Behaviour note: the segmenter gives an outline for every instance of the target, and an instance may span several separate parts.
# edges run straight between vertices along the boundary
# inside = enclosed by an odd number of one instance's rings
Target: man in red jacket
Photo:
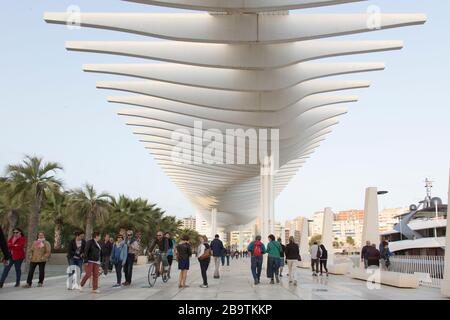
[[[0,280],[0,288],[2,288],[5,281],[12,266],[14,265],[16,273],[16,282],[15,287],[20,287],[21,271],[21,266],[25,258],[25,253],[26,239],[24,235],[22,230],[16,227],[13,231],[13,235],[8,241],[7,245],[9,250],[11,254],[11,258],[5,264],[4,270]]]

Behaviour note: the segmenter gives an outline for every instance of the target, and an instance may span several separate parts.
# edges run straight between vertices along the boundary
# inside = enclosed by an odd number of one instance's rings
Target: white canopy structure
[[[338,122],[339,117],[348,111],[339,104],[358,101],[356,96],[336,93],[343,90],[366,88],[370,83],[365,80],[342,80],[328,77],[385,69],[382,62],[317,62],[318,59],[400,49],[403,45],[401,41],[366,41],[328,40],[332,37],[425,23],[426,17],[422,14],[314,14],[292,13],[287,10],[308,8],[362,1],[355,0],[125,0],[144,4],[204,11],[200,13],[79,13],[79,22],[81,26],[131,33],[166,40],[162,41],[71,41],[66,43],[67,50],[137,57],[161,62],[132,64],[85,64],[84,71],[140,78],[123,81],[98,81],[98,88],[134,93],[134,95],[108,97],[108,101],[128,105],[119,111],[138,138],[151,153],[165,172],[196,207],[199,217],[209,222],[212,236],[218,227],[232,228],[239,225],[254,224],[264,238],[274,231],[274,200]],[[235,146],[229,130],[271,130],[267,152],[263,154],[261,144],[245,143]],[[174,148],[179,147],[178,142],[172,138],[175,130],[181,139],[193,137],[180,151],[192,151],[192,158],[204,160],[187,163],[174,156]],[[207,142],[214,143],[213,164],[201,157],[210,144],[195,145],[196,130],[201,121],[200,136],[214,137]],[[228,157],[240,152],[246,155],[255,152],[260,156],[255,163],[227,162]],[[45,13],[45,20],[50,23],[65,24],[73,18],[70,13]],[[223,133],[224,140],[218,140],[218,132]]]

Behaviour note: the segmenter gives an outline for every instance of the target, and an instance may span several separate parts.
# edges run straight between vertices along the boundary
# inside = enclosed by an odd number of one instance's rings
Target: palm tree
[[[19,199],[18,197],[13,197],[11,193],[13,189],[11,185],[6,178],[0,178],[0,215],[5,223],[2,223],[4,227],[8,230],[8,237],[11,237],[13,231],[18,225],[20,216],[23,211],[24,204],[23,199]]]
[[[83,188],[72,191],[72,196],[69,205],[72,209],[76,210],[78,214],[77,216],[81,217],[85,222],[85,227],[86,237],[89,241],[91,239],[95,223],[97,218],[101,219],[101,218],[105,217],[112,207],[110,202],[114,198],[105,192],[98,194],[92,185],[86,184]]]
[[[29,199],[30,207],[30,213],[28,227],[28,236],[27,251],[29,254],[33,241],[37,236],[40,214],[43,203],[46,196],[46,192],[50,192],[62,186],[62,182],[53,175],[63,168],[56,162],[44,162],[42,158],[33,156],[26,156],[22,163],[15,165],[10,165],[7,167],[6,174],[7,181],[11,183],[12,188],[11,193],[11,197],[19,197],[25,199]]]
[[[61,249],[62,241],[61,235],[64,222],[67,216],[67,205],[70,198],[68,193],[57,190],[57,191],[50,193],[47,200],[46,206],[44,207],[42,217],[44,221],[48,221],[54,225],[54,249]]]

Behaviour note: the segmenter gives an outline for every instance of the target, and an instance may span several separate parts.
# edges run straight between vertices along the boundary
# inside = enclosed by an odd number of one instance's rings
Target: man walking
[[[362,248],[361,253],[361,261],[364,262],[364,268],[367,269],[368,265],[368,250],[371,245],[371,243],[370,241],[366,241],[366,245]]]
[[[316,276],[319,271],[319,260],[321,253],[320,254],[320,249],[316,240],[311,247],[310,249],[311,261],[311,266],[313,274],[311,275]]]
[[[215,263],[214,278],[216,279],[220,278],[219,269],[219,268],[224,247],[222,242],[219,238],[219,234],[215,234],[215,239],[211,242],[210,246],[213,253],[214,265]]]
[[[263,254],[265,254],[266,250],[265,246],[264,245],[261,241],[261,235],[260,237],[259,235],[255,237],[255,240],[250,243],[248,247],[248,250],[251,254],[251,269],[254,280],[254,284],[257,285],[260,283],[260,278],[262,269],[263,259]]]

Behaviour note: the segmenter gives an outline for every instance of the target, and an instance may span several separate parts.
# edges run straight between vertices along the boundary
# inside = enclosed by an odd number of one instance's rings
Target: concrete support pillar
[[[266,242],[269,234],[274,234],[274,177],[273,164],[272,157],[266,157],[261,165],[260,182],[261,186],[260,201],[261,215],[260,220],[262,241]]]
[[[370,241],[371,243],[375,243],[378,248],[379,238],[379,233],[378,210],[378,196],[376,187],[368,187],[366,189],[365,196],[364,221],[361,241],[361,245],[364,246],[366,241]]]
[[[322,234],[322,240],[321,242],[325,247],[328,251],[328,263],[333,265],[334,261],[333,246],[333,226],[334,216],[332,211],[331,208],[327,207],[324,211],[323,221]]]
[[[214,239],[215,234],[217,233],[217,208],[212,208],[211,211],[211,239]]]
[[[239,250],[243,250],[243,243],[244,239],[243,234],[243,229],[240,225],[239,230],[239,235],[238,239],[239,243],[238,248]]]
[[[449,185],[448,189],[447,212],[447,225],[445,254],[444,267],[444,272],[443,279],[441,283],[441,294],[447,297],[450,297],[450,242],[450,225],[448,221],[449,221],[450,213],[450,171],[449,174]]]
[[[303,221],[302,226],[300,242],[300,254],[303,260],[309,253],[309,223],[308,219],[305,218]]]

